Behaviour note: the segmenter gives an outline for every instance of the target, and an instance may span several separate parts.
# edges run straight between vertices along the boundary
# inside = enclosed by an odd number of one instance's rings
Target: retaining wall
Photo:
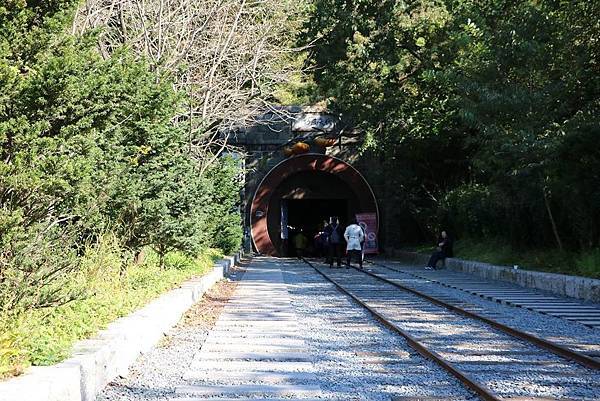
[[[600,280],[568,275],[541,272],[494,265],[486,263],[452,258],[446,258],[445,265],[447,269],[472,274],[487,279],[513,283],[524,287],[542,290],[558,295],[580,299],[600,304]],[[404,262],[425,266],[428,261],[430,255],[403,251],[394,251],[393,255]]]
[[[179,288],[169,291],[135,312],[112,323],[94,338],[78,342],[74,347],[72,357],[58,364],[45,367],[32,367],[23,375],[0,383],[0,401],[94,401],[97,393],[103,389],[111,380],[120,375],[125,375],[138,356],[150,350],[165,334],[168,330],[177,324],[184,313],[201,298],[204,293],[217,282],[227,275],[229,268],[238,263],[241,253],[216,262],[212,271],[204,276],[187,281]]]

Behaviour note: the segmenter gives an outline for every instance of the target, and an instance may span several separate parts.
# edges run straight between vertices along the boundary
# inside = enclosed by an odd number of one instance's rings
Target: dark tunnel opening
[[[288,237],[291,244],[288,248],[288,256],[297,256],[295,248],[293,245],[295,237],[301,233],[307,238],[306,256],[323,256],[323,249],[317,238],[320,232],[322,232],[326,221],[333,217],[339,218],[341,224],[345,225],[348,218],[348,199],[283,199],[282,202],[282,221],[285,221],[284,213],[287,213],[287,219]]]
[[[253,241],[257,251],[264,254],[280,256],[295,256],[293,239],[301,230],[306,239],[306,251],[309,256],[319,252],[315,248],[315,235],[322,230],[325,221],[334,216],[338,217],[343,229],[357,214],[369,214],[371,218],[369,225],[372,238],[370,252],[376,252],[378,215],[377,204],[370,186],[357,170],[344,161],[329,156],[317,154],[306,154],[288,159],[275,166],[263,179],[257,188],[251,207],[250,214]]]

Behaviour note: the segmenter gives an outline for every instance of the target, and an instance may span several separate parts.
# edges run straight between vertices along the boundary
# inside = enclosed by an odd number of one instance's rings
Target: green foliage
[[[485,239],[476,239],[464,238],[455,243],[455,253],[457,258],[480,261],[498,265],[511,266],[517,265],[521,268],[555,273],[575,275],[594,278],[600,278],[600,251],[596,249],[582,252],[562,251],[552,248],[531,248],[525,249],[516,247],[505,240],[499,238]]]
[[[80,262],[73,247],[73,236],[71,232],[53,227],[40,228],[36,227],[30,230],[18,230],[18,236],[13,229],[2,242],[3,250],[0,256],[0,316],[6,316],[19,313],[24,310],[36,308],[44,308],[58,305],[71,301],[81,293],[67,284],[79,268]]]
[[[501,230],[493,224],[498,221],[500,205],[495,203],[495,198],[491,193],[488,187],[477,184],[473,185],[466,185],[455,188],[446,193],[445,197],[442,203],[442,210],[445,211],[445,215],[441,220],[446,222],[456,230],[469,236],[474,237],[481,236],[488,237],[500,234]]]
[[[92,334],[111,320],[132,310],[206,265],[207,258],[197,259],[212,243],[229,251],[239,247],[240,236],[238,165],[224,161],[215,165],[210,175],[201,177],[191,154],[186,121],[182,120],[183,95],[175,91],[172,79],[152,71],[145,59],[134,56],[128,48],[112,48],[109,56],[101,56],[97,49],[98,37],[94,31],[76,37],[67,32],[78,0],[31,1],[10,0],[0,5],[0,319],[0,376],[17,373],[19,365],[50,363],[65,356],[72,341]],[[143,265],[132,265],[130,257],[148,249],[155,250]],[[107,232],[115,233],[108,246],[103,239]]]
[[[24,341],[25,335],[18,330],[22,320],[16,320],[14,315],[8,316],[2,314],[0,317],[0,379],[16,375],[21,374],[28,362],[27,357],[27,352],[24,346]]]
[[[600,126],[600,76],[598,72],[600,3],[582,0],[570,1],[425,0],[420,2],[317,0],[301,37],[302,44],[315,43],[308,58],[316,84],[329,104],[366,133],[366,144],[382,162],[382,198],[391,200],[386,223],[400,228],[395,242],[420,242],[435,235],[441,225],[447,225],[456,236],[500,236],[513,245],[543,248],[560,245],[573,249],[589,249],[600,245],[600,155],[597,143]]]
[[[588,251],[583,252],[576,257],[575,262],[575,266],[577,270],[581,275],[590,277],[600,279],[600,248],[596,248]]]
[[[298,52],[290,55],[286,61],[286,67],[292,66],[295,72],[288,77],[285,81],[278,84],[274,89],[272,96],[277,104],[284,105],[304,105],[313,104],[319,100],[319,92],[311,75],[302,71],[302,65],[306,59],[306,52]]]
[[[166,257],[165,269],[160,267],[158,255],[148,248],[143,264],[130,263],[123,269],[121,261],[122,250],[115,236],[103,236],[97,244],[88,248],[81,260],[81,268],[76,275],[72,276],[68,287],[78,291],[85,290],[85,296],[67,304],[49,309],[28,310],[18,317],[14,316],[2,320],[0,334],[0,377],[13,374],[31,364],[38,365],[49,365],[68,357],[72,345],[75,341],[92,336],[117,318],[124,316],[141,307],[158,295],[177,286],[186,279],[203,274],[213,266],[214,260],[220,256],[219,252],[207,250],[195,257],[189,257],[180,252],[169,253]]]
[[[209,241],[210,246],[221,249],[226,253],[230,253],[236,250],[241,246],[242,230],[241,214],[239,210],[239,203],[240,192],[242,188],[242,178],[238,160],[229,156],[222,158],[213,166],[208,174],[212,178],[211,182],[212,186],[210,193],[210,201],[206,210]]]

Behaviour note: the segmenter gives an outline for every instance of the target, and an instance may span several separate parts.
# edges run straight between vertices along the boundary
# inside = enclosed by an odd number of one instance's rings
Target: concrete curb
[[[579,299],[596,303],[600,303],[600,280],[583,277],[510,268],[505,266],[499,266],[486,263],[452,258],[447,258],[445,264],[447,269],[472,274],[487,279],[513,283],[523,287],[543,290],[557,295]],[[428,261],[430,255],[403,251],[396,251],[392,254],[404,262],[425,266]]]
[[[140,355],[150,350],[164,335],[169,329],[176,325],[184,313],[210,288],[217,282],[228,275],[229,269],[240,261],[241,252],[233,256],[229,256],[216,262],[211,272],[201,277],[187,281],[178,288],[165,293],[142,308],[112,323],[94,338],[80,341],[75,344],[71,358],[55,365],[44,367],[32,367],[23,375],[0,383],[0,401],[94,401],[97,394],[115,377],[127,374],[128,369]]]

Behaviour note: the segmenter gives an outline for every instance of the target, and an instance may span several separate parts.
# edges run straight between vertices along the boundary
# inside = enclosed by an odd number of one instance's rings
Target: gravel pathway
[[[281,399],[310,400],[317,399],[340,400],[390,400],[392,396],[407,400],[427,396],[457,400],[477,399],[453,378],[437,366],[414,353],[405,341],[382,326],[304,264],[288,260],[255,258],[245,276],[252,285],[238,286],[233,296],[231,284],[219,284],[212,299],[198,304],[195,309],[159,346],[139,359],[127,377],[114,381],[99,396],[97,401],[170,400],[218,400],[263,399],[273,401]],[[274,270],[273,274],[253,276],[253,269]],[[271,320],[275,315],[278,320],[277,326]],[[222,302],[231,295],[230,303]],[[238,393],[232,392],[232,386],[237,388]],[[208,319],[202,315],[208,313]]]
[[[274,262],[257,260],[248,269],[199,352],[195,356],[184,377],[189,384],[176,386],[174,400],[193,395],[196,399],[221,399],[230,397],[247,399],[284,397],[303,398],[321,396],[319,381],[314,372],[313,359],[303,339],[303,334],[280,270]]]
[[[163,340],[160,344],[148,353],[139,357],[137,361],[131,368],[127,377],[121,377],[110,383],[97,397],[97,401],[147,401],[151,400],[166,401],[173,395],[176,386],[186,384],[183,375],[188,369],[195,354],[204,342],[224,306],[236,287],[236,283],[243,274],[243,270],[233,267],[231,281],[223,281],[217,284],[203,296],[202,300],[192,307],[186,314],[180,323]]]
[[[437,365],[421,357],[408,346],[405,340],[383,326],[304,263],[290,259],[255,258],[244,273],[238,271],[232,282],[221,282],[185,315],[184,320],[152,351],[140,357],[127,376],[114,381],[98,396],[97,401],[282,400],[371,400],[376,401],[429,399],[474,400],[478,398]],[[600,379],[597,373],[588,372],[580,377],[561,378],[562,369],[578,369],[558,358],[545,372],[540,373],[539,364],[549,361],[536,350],[520,350],[519,356],[511,355],[511,343],[487,335],[484,326],[477,327],[479,337],[486,339],[485,346],[468,340],[456,341],[461,331],[460,320],[446,316],[440,320],[437,308],[417,300],[421,311],[417,315],[397,304],[397,319],[416,335],[429,337],[429,344],[467,368],[485,352],[490,363],[479,363],[476,370],[469,373],[485,377],[488,386],[514,396],[526,395],[565,398],[600,399],[596,384]],[[575,341],[595,347],[600,343],[596,330],[541,314],[491,302],[472,295],[435,284],[437,294],[487,310],[490,315],[506,319],[516,326],[524,326],[534,333],[544,332],[550,338]],[[379,291],[373,302],[388,306],[394,300],[394,292]],[[515,374],[514,365],[503,371],[496,366],[497,361],[518,362],[519,375]],[[367,293],[375,288],[374,283],[358,282],[360,291]],[[435,330],[449,333],[444,339],[433,334],[430,319],[436,319]],[[516,385],[529,390],[522,393],[512,391]],[[335,272],[345,277],[346,269]]]

